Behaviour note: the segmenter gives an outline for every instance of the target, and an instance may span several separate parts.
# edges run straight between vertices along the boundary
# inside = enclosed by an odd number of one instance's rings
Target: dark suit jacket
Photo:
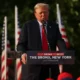
[[[33,51],[38,50],[42,50],[41,37],[40,35],[39,24],[37,21],[38,20],[32,20],[27,22],[26,22],[24,26],[23,25],[22,29],[19,42],[17,48],[18,51],[26,52],[28,50],[35,50]],[[51,50],[55,50],[54,51],[56,50],[56,45],[58,45],[59,49],[62,51],[67,48],[66,47],[64,40],[61,38],[61,35],[59,31],[58,26],[55,22],[49,21],[47,23],[47,35],[48,41],[50,45]]]

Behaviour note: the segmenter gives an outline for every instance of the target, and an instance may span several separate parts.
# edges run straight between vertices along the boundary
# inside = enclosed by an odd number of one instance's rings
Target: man
[[[48,68],[51,67],[52,69],[52,76],[55,80],[56,79],[59,72],[58,67],[58,65],[45,65],[47,66],[41,65],[29,65],[27,62],[27,56],[26,51],[30,50],[29,51],[33,50],[31,51],[36,51],[49,50],[56,51],[56,46],[58,46],[61,51],[65,50],[66,48],[66,46],[64,42],[61,37],[61,35],[59,31],[58,27],[56,23],[52,21],[49,21],[49,8],[48,4],[43,3],[39,3],[35,5],[34,8],[34,14],[36,19],[34,20],[29,21],[25,23],[24,27],[22,27],[21,35],[20,36],[20,40],[17,47],[18,51],[22,51],[23,53],[21,57],[21,61],[23,62],[22,71],[23,72],[22,75],[22,77],[23,75],[22,80],[45,80],[48,76],[49,75]],[[42,29],[43,23],[47,24],[45,26],[45,32],[47,37],[48,49],[46,48],[47,49],[43,49],[42,34],[43,30]],[[40,76],[40,73],[44,75],[43,78],[44,79],[39,79],[43,77]],[[45,41],[44,44],[46,41],[45,39]],[[24,65],[25,64],[27,65]]]

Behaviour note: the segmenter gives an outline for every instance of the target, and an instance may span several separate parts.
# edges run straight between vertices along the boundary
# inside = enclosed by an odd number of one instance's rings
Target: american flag
[[[70,46],[66,32],[66,30],[62,22],[60,11],[59,6],[59,4],[57,4],[57,19],[59,27],[60,32],[62,36],[62,37],[64,40],[66,44],[66,47],[69,48]]]
[[[15,50],[17,51],[16,47],[18,43],[21,30],[19,22],[18,18],[19,20],[18,15],[18,9],[16,5],[15,8]],[[22,64],[20,58],[17,58],[16,61],[16,74],[15,72],[16,75],[15,80],[21,80],[22,68]]]
[[[4,50],[5,46],[5,28],[3,24],[2,33],[2,43],[1,47],[2,51]]]
[[[59,4],[56,4],[57,10],[57,20],[59,27],[60,32],[62,36],[62,39],[64,39],[67,49],[68,48],[70,47],[69,42],[67,37],[65,28],[63,24],[62,25],[61,14],[60,13]],[[63,65],[61,63],[59,66],[60,73],[64,72],[63,71]],[[59,50],[58,46],[56,50],[59,51]]]
[[[7,68],[8,70],[7,65],[7,17],[5,15],[4,20],[4,21],[2,33],[2,49],[1,62],[1,80],[7,80],[8,79],[7,72]]]
[[[12,49],[10,48],[10,43],[9,40],[7,40],[7,36],[5,41],[5,28],[8,25],[5,23],[5,20],[3,25],[3,28],[2,28],[2,47],[1,48],[2,48],[2,56],[1,56],[1,62],[2,64],[1,64],[1,80],[5,80],[5,76],[7,80],[9,77],[8,77],[9,75],[8,74],[9,74],[9,66],[12,63],[12,59],[11,58],[7,58],[7,51],[10,51]],[[6,53],[5,53],[5,46],[6,46]],[[6,64],[5,64],[5,60],[6,60]],[[6,69],[6,72],[5,72],[5,69]],[[4,75],[4,73],[6,74]],[[6,30],[7,31],[7,29]],[[5,43],[6,42],[6,44]],[[6,32],[7,33],[7,32]],[[6,35],[7,35],[7,34]],[[5,67],[5,68],[4,68]],[[3,75],[4,75],[4,76]]]

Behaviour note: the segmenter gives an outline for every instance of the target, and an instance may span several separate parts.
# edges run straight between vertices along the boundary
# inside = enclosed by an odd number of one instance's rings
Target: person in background
[[[76,80],[80,80],[80,76],[78,77],[77,78]]]
[[[23,64],[22,67],[22,80],[46,80],[44,79],[48,78],[49,74],[49,68],[51,68],[51,75],[52,73],[51,77],[55,80],[57,79],[57,75],[59,74],[59,70],[58,65],[43,65],[39,64],[41,65],[35,64],[37,65],[31,65],[27,63],[27,53],[25,52],[30,51],[56,51],[56,46],[58,46],[60,51],[62,51],[66,50],[66,46],[64,40],[63,40],[59,31],[58,26],[55,21],[50,21],[49,18],[49,5],[45,3],[37,3],[34,7],[34,13],[35,19],[33,20],[27,21],[22,28],[21,34],[20,35],[20,39],[18,43],[17,48],[18,51],[22,51],[23,54],[21,56],[21,60]],[[45,35],[44,37],[42,36]],[[40,76],[43,75],[45,76]]]
[[[61,72],[63,73],[59,74],[57,80],[74,80],[73,75],[67,72]]]

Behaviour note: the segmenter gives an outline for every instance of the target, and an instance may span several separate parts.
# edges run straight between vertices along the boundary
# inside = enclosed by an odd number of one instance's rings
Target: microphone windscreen
[[[42,22],[43,26],[46,26],[46,21],[43,20]]]

